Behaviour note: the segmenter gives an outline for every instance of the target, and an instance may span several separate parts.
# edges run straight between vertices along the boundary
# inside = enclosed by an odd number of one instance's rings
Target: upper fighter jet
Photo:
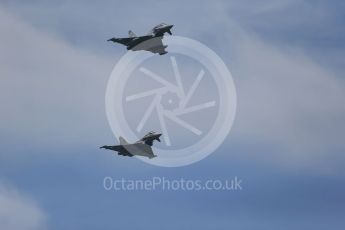
[[[156,140],[160,142],[160,136],[163,134],[158,134],[152,131],[136,142],[132,144],[129,144],[123,137],[119,137],[120,145],[110,146],[103,146],[99,148],[102,148],[112,150],[118,152],[118,155],[129,156],[131,157],[135,155],[148,157],[150,159],[157,156],[152,152],[152,147],[154,140]]]
[[[172,36],[171,29],[174,25],[168,25],[164,23],[162,23],[156,26],[145,35],[143,36],[138,36],[131,31],[131,30],[128,32],[129,36],[128,38],[115,38],[115,37],[107,40],[107,41],[111,41],[115,43],[119,43],[124,45],[127,46],[127,50],[134,50],[132,51],[140,50],[144,50],[149,51],[153,53],[158,53],[161,55],[165,54],[168,52],[164,49],[167,48],[167,45],[163,45],[162,40],[165,33],[169,33]]]

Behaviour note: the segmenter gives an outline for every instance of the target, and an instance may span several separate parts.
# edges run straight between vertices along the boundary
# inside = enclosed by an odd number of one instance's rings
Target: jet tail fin
[[[119,139],[120,145],[125,145],[129,143],[124,139],[124,138],[120,136]]]
[[[129,37],[137,37],[137,36],[133,31],[129,30],[128,33]]]

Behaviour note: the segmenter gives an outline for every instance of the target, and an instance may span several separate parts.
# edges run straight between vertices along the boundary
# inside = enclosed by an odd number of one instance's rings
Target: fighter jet
[[[152,147],[154,140],[156,140],[160,142],[160,138],[161,134],[156,133],[152,131],[148,133],[142,138],[136,142],[132,144],[129,144],[123,137],[119,137],[119,139],[120,145],[110,146],[103,146],[99,148],[103,149],[101,148],[112,150],[118,152],[118,155],[127,156],[131,157],[135,155],[148,157],[150,159],[155,157],[158,155],[154,155],[153,150],[152,152]]]
[[[128,31],[129,37],[127,38],[117,38],[115,37],[107,40],[107,41],[111,41],[115,43],[119,43],[124,45],[127,46],[127,50],[131,50],[135,51],[140,50],[144,50],[149,51],[153,53],[158,53],[161,55],[165,54],[168,52],[164,49],[167,48],[167,45],[163,45],[162,40],[165,33],[170,33],[168,34],[172,35],[171,30],[173,26],[174,25],[168,25],[164,23],[162,23],[156,26],[145,35],[143,36],[138,36],[130,30]]]

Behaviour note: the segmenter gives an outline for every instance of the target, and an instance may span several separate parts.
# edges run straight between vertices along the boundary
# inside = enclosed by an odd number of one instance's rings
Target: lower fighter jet
[[[118,155],[127,156],[131,157],[135,155],[148,157],[150,159],[157,156],[156,154],[155,156],[152,150],[152,146],[155,139],[156,140],[160,142],[160,136],[163,134],[154,133],[156,132],[151,131],[142,138],[136,142],[132,144],[129,144],[123,137],[119,137],[120,145],[110,146],[103,146],[99,148],[102,148],[112,150],[118,152]]]
[[[115,38],[115,37],[107,40],[107,41],[111,41],[115,43],[119,43],[124,45],[127,46],[127,50],[134,50],[132,51],[140,50],[144,50],[149,51],[153,53],[158,53],[161,55],[165,54],[168,52],[164,49],[167,48],[167,45],[163,45],[162,40],[165,33],[169,33],[172,36],[171,29],[174,25],[168,25],[164,23],[161,23],[148,32],[148,34],[143,36],[138,36],[131,31],[130,29],[129,33],[128,31],[129,37],[125,38]]]

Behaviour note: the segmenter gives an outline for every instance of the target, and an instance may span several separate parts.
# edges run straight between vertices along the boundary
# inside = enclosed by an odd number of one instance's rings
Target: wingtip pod
[[[150,159],[157,157],[157,155],[151,155],[153,156],[148,156],[149,160]]]

